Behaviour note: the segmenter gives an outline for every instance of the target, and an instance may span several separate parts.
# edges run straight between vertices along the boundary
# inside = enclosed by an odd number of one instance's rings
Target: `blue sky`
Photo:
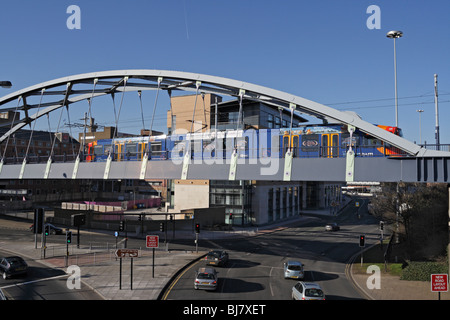
[[[0,80],[10,80],[13,84],[12,89],[0,89],[0,95],[5,95],[32,85],[61,77],[88,72],[122,69],[156,69],[186,71],[236,79],[284,91],[343,110],[354,110],[366,121],[379,124],[394,125],[394,77],[393,40],[386,38],[386,33],[391,30],[402,30],[405,36],[397,40],[397,58],[399,109],[399,124],[408,140],[419,142],[419,113],[415,110],[422,109],[422,141],[434,143],[435,112],[434,103],[434,74],[438,74],[441,143],[450,143],[450,22],[450,0],[419,1],[415,0],[327,0],[307,1],[291,0],[267,1],[245,0],[155,0],[109,1],[17,0],[2,2],[0,14],[0,38],[2,42],[0,54]],[[69,16],[66,12],[69,5],[78,5],[81,10],[81,30],[69,30],[65,24]],[[366,11],[370,5],[377,5],[381,11],[381,29],[368,29],[366,23],[370,16]],[[164,130],[167,103],[162,97],[154,128]],[[108,125],[112,124],[104,112],[95,118],[98,123]],[[125,98],[126,108],[137,108],[136,99]],[[146,108],[153,108],[154,97],[147,96],[145,102]],[[132,127],[129,114],[122,118],[126,125]],[[100,102],[93,107],[100,108]]]

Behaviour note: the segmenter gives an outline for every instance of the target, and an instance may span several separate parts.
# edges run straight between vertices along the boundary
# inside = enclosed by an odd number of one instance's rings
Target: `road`
[[[202,259],[183,272],[181,276],[173,282],[172,287],[165,295],[163,299],[222,300],[284,300],[291,299],[291,288],[297,281],[283,278],[283,263],[289,260],[299,260],[305,264],[305,280],[319,283],[330,300],[364,299],[348,279],[346,275],[346,264],[353,255],[360,251],[359,242],[359,234],[365,234],[367,245],[379,240],[378,221],[367,214],[367,201],[361,200],[361,205],[359,210],[360,218],[356,214],[357,208],[353,206],[347,208],[343,214],[333,220],[340,224],[342,230],[331,232],[324,231],[325,220],[317,218],[304,225],[291,226],[280,231],[243,240],[225,240],[209,241],[209,249],[221,248],[229,251],[230,261],[226,267],[215,268],[219,273],[218,289],[214,292],[193,289],[195,270],[206,264]]]
[[[29,267],[27,275],[4,279],[0,277],[0,287],[8,298],[14,300],[98,300],[102,299],[96,292],[82,283],[81,289],[74,290],[67,287],[67,280],[69,276],[62,270],[49,267],[25,256],[20,255],[27,263]],[[16,229],[0,228],[0,242],[5,243],[26,240],[33,244],[35,236],[28,231],[23,229]],[[49,236],[50,241],[63,244],[65,236],[57,235]],[[6,256],[19,255],[6,250],[7,244],[4,250],[0,250],[0,257]],[[25,221],[20,224],[30,224]]]
[[[67,283],[68,275],[63,271],[58,269],[50,268],[38,262],[25,258],[28,265],[28,272],[26,276],[21,276],[5,279],[0,278],[0,287],[8,298],[14,300],[99,300],[102,298],[89,288],[84,286],[79,290],[72,290],[67,287]],[[12,253],[0,250],[0,256],[10,256]]]

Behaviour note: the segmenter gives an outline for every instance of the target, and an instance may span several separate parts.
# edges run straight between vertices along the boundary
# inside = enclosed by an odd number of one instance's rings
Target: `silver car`
[[[304,279],[304,264],[298,261],[289,261],[284,263],[284,277],[285,279],[289,278],[298,279]]]
[[[295,300],[325,300],[325,295],[323,291],[320,286],[316,283],[299,281],[292,289],[292,299]]]
[[[194,289],[216,290],[217,288],[218,278],[216,270],[214,268],[206,267],[201,267],[203,268],[199,268],[195,275],[194,285]]]

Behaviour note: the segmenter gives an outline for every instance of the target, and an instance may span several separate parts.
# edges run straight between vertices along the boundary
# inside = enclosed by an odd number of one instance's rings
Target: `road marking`
[[[196,263],[193,263],[176,277],[176,278],[171,284],[162,297],[161,300],[166,300],[168,296],[172,289],[182,276],[195,265],[197,265],[197,261]],[[200,258],[199,261],[201,260]]]
[[[63,275],[55,276],[54,277],[44,278],[36,280],[24,282],[18,283],[13,284],[1,287],[0,288],[1,289],[11,288],[12,287],[25,285],[34,283],[39,282],[50,280],[59,279],[59,278],[68,277],[68,275],[66,274]]]
[[[272,272],[274,268],[273,266],[270,270],[269,277],[269,287],[271,292],[272,298],[274,295],[273,289],[272,287],[272,283],[270,281],[272,274]]]

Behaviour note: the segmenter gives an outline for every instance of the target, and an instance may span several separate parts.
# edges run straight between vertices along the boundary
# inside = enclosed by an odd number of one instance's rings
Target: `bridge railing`
[[[430,144],[424,143],[426,144],[418,144],[421,146],[427,149],[432,150],[443,151],[450,152],[450,144]]]
[[[314,148],[308,148],[296,147],[292,148],[294,158],[345,158],[349,147],[347,146],[318,146]],[[381,145],[360,145],[352,148],[356,157],[375,157],[398,156],[407,156],[408,154],[397,148],[391,146]],[[276,158],[284,158],[286,153],[287,149],[281,147],[277,149],[269,148],[246,148],[242,147],[237,149],[239,159]],[[194,150],[191,154],[191,159],[216,159],[218,158],[229,159],[233,150],[227,150],[219,149],[217,152],[204,149],[201,151]],[[175,152],[166,150],[162,151],[151,151],[148,158],[150,160],[164,160],[183,159],[184,155],[183,151]],[[121,153],[113,152],[111,155],[112,161],[142,161],[143,157],[143,153]],[[79,155],[82,162],[104,162],[108,159],[108,154],[82,154]],[[77,154],[67,154],[63,155],[53,155],[52,162],[62,163],[69,162],[74,162],[78,156]],[[26,158],[28,164],[32,164],[47,163],[49,155],[41,156],[29,155]],[[25,157],[17,156],[3,158],[4,164],[21,164]],[[435,145],[426,145],[433,150],[437,150],[450,151],[450,145],[440,145],[440,149]]]

